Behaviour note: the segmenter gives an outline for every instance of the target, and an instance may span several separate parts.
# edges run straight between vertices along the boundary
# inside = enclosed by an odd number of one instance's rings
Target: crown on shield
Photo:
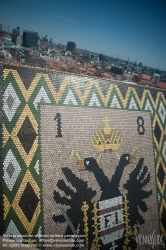
[[[97,130],[93,135],[91,140],[93,145],[97,150],[99,152],[110,152],[118,150],[120,146],[122,143],[122,137],[120,133],[117,129],[111,129],[109,123],[110,121],[107,116],[106,116],[103,121],[105,124],[104,128],[102,129]]]

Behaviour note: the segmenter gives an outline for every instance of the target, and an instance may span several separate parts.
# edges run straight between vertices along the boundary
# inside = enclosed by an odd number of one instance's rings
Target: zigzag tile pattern
[[[3,138],[1,150],[3,154],[3,159],[0,159],[3,163],[3,169],[0,168],[1,177],[3,173],[3,207],[1,202],[1,211],[3,208],[3,219],[4,225],[3,234],[11,231],[15,233],[30,234],[36,235],[39,231],[44,234],[44,230],[42,206],[43,206],[42,195],[41,151],[41,147],[39,139],[39,132],[40,120],[39,107],[40,103],[64,106],[86,107],[106,109],[138,110],[151,112],[151,121],[153,134],[154,154],[158,202],[158,208],[161,234],[166,238],[166,225],[165,221],[166,215],[166,100],[164,91],[123,83],[73,75],[56,72],[42,71],[30,68],[16,67],[11,67],[5,66],[1,68],[0,83],[0,95],[3,90],[3,123],[1,116],[2,129],[1,133]],[[27,209],[28,198],[26,199],[28,192],[32,194],[30,204]],[[2,195],[2,183],[0,178],[0,190]],[[3,69],[3,83],[2,80],[2,71]],[[0,222],[2,225],[2,218],[0,218]]]

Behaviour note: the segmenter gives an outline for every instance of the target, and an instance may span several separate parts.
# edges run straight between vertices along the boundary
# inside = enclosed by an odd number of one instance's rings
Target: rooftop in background
[[[119,57],[115,58],[111,57],[85,50],[75,48],[76,44],[70,41],[69,44],[74,45],[74,53],[67,51],[67,46],[60,44],[56,44],[51,41],[47,43],[43,42],[39,45],[27,47],[15,46],[12,42],[10,33],[6,36],[5,32],[5,43],[3,43],[3,51],[4,49],[3,56],[2,61],[4,61],[12,63],[16,62],[25,65],[53,69],[57,71],[70,72],[75,74],[79,74],[84,76],[89,75],[95,77],[97,77],[139,84],[155,87],[165,88],[166,76],[166,72],[156,69],[149,68],[140,63],[132,62],[128,60],[120,60]],[[27,34],[35,34],[36,38],[39,36],[36,36],[37,32],[29,31],[23,31]],[[159,80],[160,84],[156,85]],[[48,40],[46,35],[44,38]],[[33,39],[30,39],[32,43]],[[32,38],[33,35],[29,37]]]

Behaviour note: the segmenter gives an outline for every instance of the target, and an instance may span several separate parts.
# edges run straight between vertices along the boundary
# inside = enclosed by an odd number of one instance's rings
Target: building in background
[[[66,49],[67,51],[71,51],[72,53],[73,54],[74,54],[76,47],[76,43],[71,41],[70,41],[66,43],[68,44],[67,45]]]
[[[16,35],[20,36],[20,27],[16,27],[18,28],[12,30],[12,34],[18,34]]]
[[[123,69],[121,68],[116,67],[112,67],[109,72],[112,74],[117,75],[122,75],[123,73]]]
[[[45,37],[41,37],[41,39],[40,39],[42,43],[48,43],[48,39],[46,34]]]
[[[27,31],[23,31],[23,46],[26,47],[33,47],[31,46],[37,47],[38,43],[38,38],[39,40],[38,33],[39,32]]]
[[[16,44],[15,42],[16,46],[23,44],[22,43],[22,41],[21,36],[17,36],[19,37],[16,37]]]
[[[51,37],[49,43],[52,44],[52,39]]]
[[[58,44],[58,40],[56,38],[55,40],[55,45],[57,45]]]
[[[11,33],[12,39],[12,43],[14,43],[16,45],[21,44],[21,43],[20,39],[21,41],[20,33],[20,27],[16,27],[18,28],[12,30],[12,35]]]

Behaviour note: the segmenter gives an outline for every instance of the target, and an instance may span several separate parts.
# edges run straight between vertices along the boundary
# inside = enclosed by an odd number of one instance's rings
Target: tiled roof
[[[157,86],[159,86],[165,89],[166,89],[166,82],[159,81],[158,83],[157,81]]]
[[[50,69],[53,69],[57,71],[65,71],[65,69],[59,66],[50,66]]]
[[[88,70],[85,72],[89,75],[94,75],[94,72],[93,72],[89,70]]]
[[[152,78],[150,75],[142,74],[142,79],[149,80]]]
[[[86,68],[91,71],[96,71],[96,69],[91,67]]]
[[[18,61],[16,61],[12,64],[16,65],[20,65],[22,64]]]
[[[141,79],[141,82],[144,83],[151,84],[149,85],[153,84],[154,81],[153,81],[146,79]]]

